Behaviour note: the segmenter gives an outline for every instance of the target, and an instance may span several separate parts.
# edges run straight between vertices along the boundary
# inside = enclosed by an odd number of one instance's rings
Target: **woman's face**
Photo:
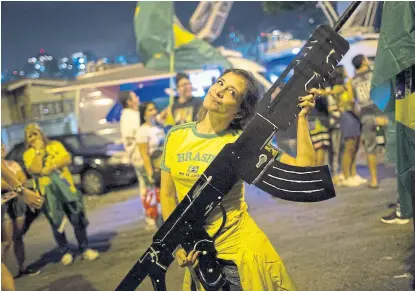
[[[42,146],[43,147],[45,146],[44,143],[42,136],[40,132],[36,130],[31,130],[27,132],[26,140],[29,146],[33,146],[34,144],[34,142],[38,141]]]
[[[146,106],[145,115],[145,119],[146,121],[154,119],[158,112],[158,111],[155,105],[151,103]]]
[[[5,158],[6,154],[6,151],[5,146],[2,142],[1,147],[1,159],[3,160]]]
[[[220,115],[230,117],[234,117],[238,112],[240,108],[241,103],[245,94],[247,90],[247,85],[244,77],[238,75],[230,72],[217,79],[216,83],[211,86],[204,100],[203,105],[209,112],[213,112]]]

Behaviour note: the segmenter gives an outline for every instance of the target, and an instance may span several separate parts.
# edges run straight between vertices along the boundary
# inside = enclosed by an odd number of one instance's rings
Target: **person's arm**
[[[34,174],[37,175],[41,174],[41,173],[43,169],[43,159],[45,155],[45,150],[37,150],[33,148],[29,148],[24,152],[23,156],[23,160],[26,168],[30,174]]]
[[[318,95],[322,96],[335,95],[340,94],[346,90],[342,87],[344,86],[335,86],[329,90],[319,89],[318,91]]]
[[[16,176],[8,167],[5,162],[2,159],[1,164],[1,171],[2,179],[11,186],[12,189],[16,189],[16,193],[21,196],[24,202],[30,207],[36,208],[40,209],[43,204],[44,199],[36,193],[30,190],[23,187],[22,188],[22,184]]]
[[[149,153],[148,143],[139,143],[137,144],[139,152],[143,161],[145,170],[148,177],[151,181],[153,178],[153,169],[150,156]]]
[[[293,157],[285,153],[282,154],[280,161],[285,164],[296,166],[304,167],[309,166],[314,166],[316,162],[316,156],[309,132],[309,129],[307,116],[311,112],[315,105],[315,96],[311,94],[304,97],[301,97],[299,105],[302,108],[298,116],[297,124],[297,157]]]
[[[12,189],[23,186],[22,185],[22,184],[17,177],[13,171],[9,168],[4,160],[2,160],[1,163],[1,168],[2,180],[4,180]]]
[[[27,179],[26,175],[21,166],[17,162],[13,161],[12,160],[13,166],[16,170],[16,176],[21,183],[24,184],[27,180]]]
[[[2,177],[1,182],[1,189],[4,190],[11,190],[13,189]]]
[[[51,172],[58,169],[68,166],[72,163],[72,159],[71,155],[60,142],[56,141],[52,141],[53,150],[56,154],[53,163],[48,164],[42,172],[43,174],[47,175]]]
[[[45,151],[43,150],[36,150],[33,148],[31,148],[27,151],[32,151],[34,152],[32,160],[28,163],[31,164],[27,166],[28,172],[32,174],[39,174],[42,172],[43,168],[43,159],[45,155]]]
[[[166,171],[162,170],[161,173],[161,182],[160,195],[160,199],[162,214],[164,220],[165,222],[177,206],[176,197],[176,190],[173,179],[172,178],[170,173]]]

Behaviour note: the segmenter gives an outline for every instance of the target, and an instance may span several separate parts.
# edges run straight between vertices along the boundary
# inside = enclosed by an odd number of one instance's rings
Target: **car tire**
[[[98,195],[103,194],[105,190],[105,186],[104,181],[102,174],[98,171],[93,169],[90,169],[83,173],[81,178],[82,188],[85,194],[90,195]]]

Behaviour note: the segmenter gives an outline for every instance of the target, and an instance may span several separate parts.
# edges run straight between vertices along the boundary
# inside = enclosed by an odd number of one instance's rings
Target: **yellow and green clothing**
[[[215,246],[218,253],[218,258],[234,262],[237,266],[243,289],[255,291],[260,290],[297,290],[293,282],[287,272],[281,259],[266,236],[249,215],[247,211],[248,207],[245,201],[243,181],[239,181],[225,197],[222,203],[226,211],[226,223],[220,235],[215,241]],[[227,130],[216,134],[203,134],[198,132],[195,122],[173,127],[168,133],[163,153],[161,169],[170,173],[174,182],[179,202],[183,199],[194,184],[226,144],[235,142],[241,133],[240,131]],[[206,231],[213,236],[220,227],[222,220],[222,215],[220,209],[214,209],[207,221]],[[191,278],[190,271],[186,268],[183,290],[191,290]],[[278,152],[276,159],[280,159],[282,152]]]
[[[34,187],[39,191],[42,196],[45,196],[44,211],[46,215],[53,225],[59,227],[61,224],[66,211],[83,218],[78,222],[86,226],[88,222],[85,215],[77,215],[84,212],[84,208],[83,204],[82,195],[75,186],[69,169],[65,166],[57,170],[46,176],[40,176],[34,175]],[[49,166],[70,155],[59,141],[51,141],[46,145],[45,154],[43,161],[43,166]],[[25,166],[28,170],[30,168],[36,155],[36,149],[30,148],[24,152],[23,158]]]

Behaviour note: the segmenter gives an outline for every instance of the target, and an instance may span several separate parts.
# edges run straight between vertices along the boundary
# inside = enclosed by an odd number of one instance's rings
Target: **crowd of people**
[[[136,171],[146,230],[155,231],[170,214],[224,146],[235,141],[254,114],[256,104],[260,98],[258,84],[251,74],[243,70],[233,69],[224,72],[210,87],[204,99],[193,97],[190,77],[180,72],[176,77],[177,96],[172,104],[159,113],[154,102],[140,102],[139,96],[133,91],[120,91],[119,100],[123,107],[120,123],[120,129],[123,145]],[[323,89],[312,89],[308,96],[299,96],[300,111],[295,125],[286,132],[280,132],[276,135],[277,157],[282,163],[299,166],[330,165],[333,181],[336,186],[355,187],[365,184],[373,190],[379,187],[377,172],[377,127],[386,125],[388,121],[370,99],[371,65],[366,57],[359,55],[352,60],[355,70],[355,76],[349,80],[343,67],[337,67]],[[57,141],[49,140],[36,124],[29,124],[25,130],[26,150],[23,157],[25,167],[34,179],[34,192],[23,187],[26,177],[18,164],[12,161],[4,161],[4,148],[2,147],[2,242],[3,259],[13,243],[20,276],[37,274],[41,271],[25,268],[23,236],[39,213],[43,213],[49,222],[64,266],[72,264],[74,259],[64,232],[64,225],[68,221],[72,224],[82,257],[85,261],[99,258],[99,252],[88,247],[87,231],[88,222],[81,193],[75,186],[67,166],[72,162],[71,157],[62,144]],[[216,241],[218,256],[224,267],[228,290],[275,290],[279,288],[286,290],[297,290],[277,253],[266,236],[249,215],[244,197],[244,181],[239,181],[225,198],[222,204],[226,212],[226,223]],[[179,247],[174,253],[179,266],[193,268],[197,267],[198,252],[187,253]],[[360,145],[364,145],[370,177],[367,181],[357,173],[356,164],[357,153]],[[222,213],[212,213],[205,229],[211,234],[216,233],[222,222]],[[6,290],[14,290],[13,278],[2,263],[2,287]],[[199,283],[187,270],[184,289],[191,290]],[[384,223],[406,223],[410,220],[391,215],[381,218]],[[3,203],[3,193],[17,193],[22,197],[13,198]],[[11,173],[11,178],[3,174],[3,164]],[[296,148],[289,143],[289,139],[296,139]],[[165,128],[173,125],[166,136]]]
[[[19,269],[16,278],[26,275],[32,276],[40,274],[40,270],[25,267],[25,250],[23,240],[24,234],[29,230],[30,226],[41,212],[45,215],[51,227],[53,236],[57,244],[61,263],[66,266],[73,264],[75,254],[70,248],[64,230],[66,221],[71,222],[78,243],[79,251],[83,260],[91,261],[99,258],[99,252],[89,248],[87,232],[88,221],[83,202],[83,195],[75,186],[68,167],[72,162],[71,156],[60,142],[48,139],[37,124],[28,124],[25,129],[25,141],[26,149],[23,155],[24,166],[33,179],[33,191],[25,187],[26,177],[25,173],[17,162],[5,160],[5,148],[2,143],[2,211],[2,290],[15,290],[14,279],[4,263],[5,257],[8,253],[12,244]]]

